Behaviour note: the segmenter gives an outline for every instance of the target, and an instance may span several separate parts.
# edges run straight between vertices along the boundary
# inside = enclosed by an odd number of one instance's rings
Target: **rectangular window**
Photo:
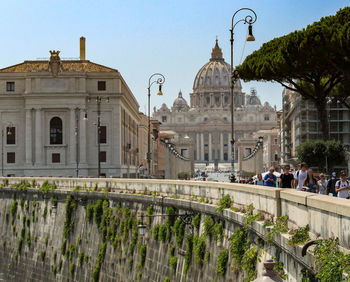
[[[224,160],[227,161],[228,159],[228,154],[226,153],[224,153]]]
[[[100,126],[100,130],[99,135],[100,144],[106,144],[107,142],[107,131],[106,126]]]
[[[100,151],[100,162],[104,162],[105,164],[106,160],[106,152],[104,151]]]
[[[106,89],[106,81],[98,81],[97,88],[98,86],[98,91],[105,91]]]
[[[15,82],[6,82],[6,90],[7,92],[11,92],[15,91]]]
[[[16,138],[16,128],[14,127],[6,127],[6,135],[7,143],[8,145],[12,145],[15,144]]]
[[[15,152],[8,152],[7,155],[7,163],[15,163]]]
[[[274,140],[274,145],[277,145],[278,143],[278,139],[276,137]]]
[[[52,156],[52,163],[60,163],[60,153],[53,153]]]
[[[162,122],[167,122],[167,116],[162,116]]]
[[[264,118],[265,121],[269,121],[269,115],[265,115]]]

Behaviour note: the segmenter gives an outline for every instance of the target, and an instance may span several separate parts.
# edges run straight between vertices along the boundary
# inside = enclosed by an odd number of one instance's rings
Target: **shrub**
[[[295,230],[294,234],[291,237],[286,244],[294,246],[302,244],[310,240],[309,231],[309,225],[304,226],[306,227],[301,227]]]
[[[218,205],[217,212],[218,210],[221,214],[222,213],[224,209],[231,208],[232,204],[232,201],[230,195],[226,195],[224,196],[219,200]]]

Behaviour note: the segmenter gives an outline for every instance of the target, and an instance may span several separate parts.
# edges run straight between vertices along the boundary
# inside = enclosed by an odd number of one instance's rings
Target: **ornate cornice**
[[[66,60],[68,61],[61,60],[61,71],[72,72],[118,72],[117,70],[101,65],[88,61],[80,61]],[[25,61],[19,64],[0,69],[0,73],[15,73],[38,72],[49,72],[49,61]]]

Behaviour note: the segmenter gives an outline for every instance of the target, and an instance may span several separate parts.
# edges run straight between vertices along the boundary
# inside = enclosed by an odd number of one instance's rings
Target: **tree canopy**
[[[350,6],[338,11],[336,15],[325,17],[302,30],[296,31],[284,36],[276,38],[262,45],[260,49],[254,52],[246,58],[242,65],[238,66],[237,69],[241,78],[246,81],[254,80],[263,81],[276,81],[288,89],[297,92],[307,99],[314,101],[316,107],[318,111],[323,138],[328,140],[329,136],[328,120],[326,107],[327,97],[334,95],[336,87],[341,88],[341,84],[350,82]],[[342,95],[348,95],[345,90]]]
[[[307,163],[310,167],[318,167],[320,171],[325,171],[327,168],[330,172],[336,166],[340,166],[345,163],[346,157],[346,149],[339,141],[331,140],[326,141],[322,140],[315,140],[302,143],[296,148],[296,155],[299,161]]]

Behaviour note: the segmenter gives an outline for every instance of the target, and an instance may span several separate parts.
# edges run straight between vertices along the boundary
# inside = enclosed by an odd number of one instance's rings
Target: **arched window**
[[[62,139],[63,141],[62,134],[62,120],[58,117],[53,117],[50,121],[50,144],[62,144]]]

